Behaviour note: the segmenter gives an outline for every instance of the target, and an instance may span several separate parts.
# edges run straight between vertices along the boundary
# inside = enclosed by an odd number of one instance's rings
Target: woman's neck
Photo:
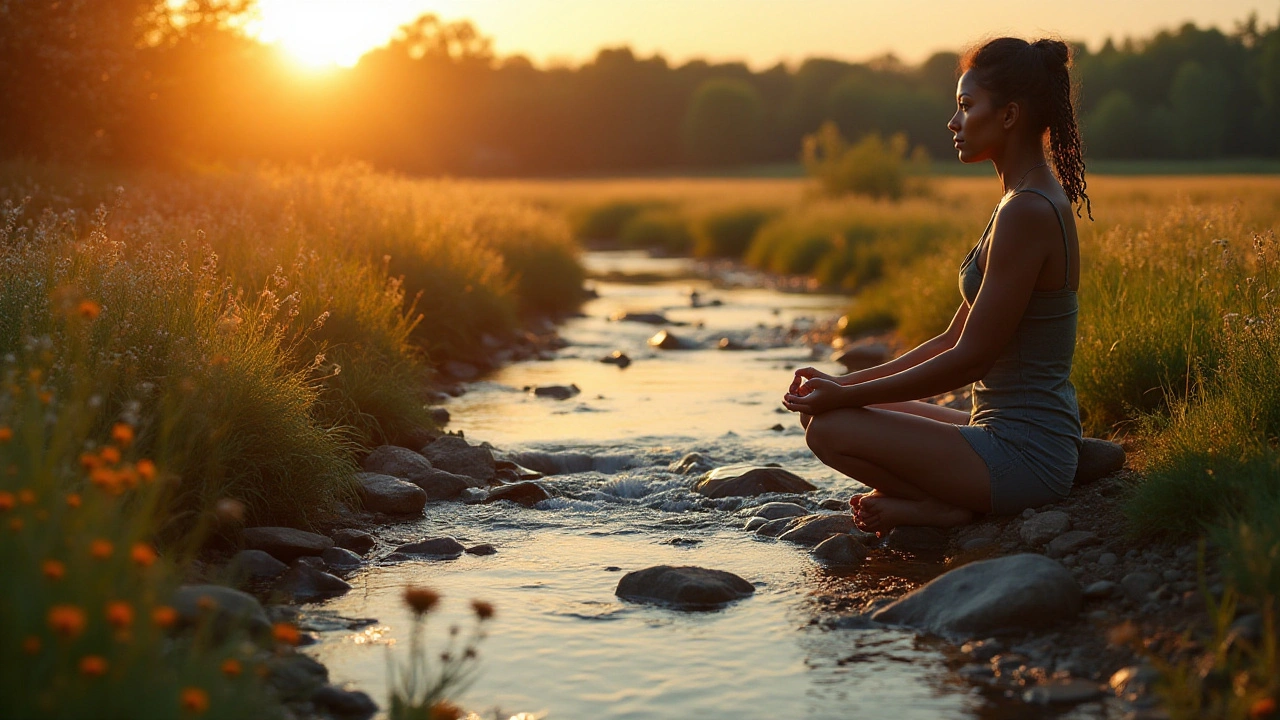
[[[1042,145],[1037,144],[1033,147],[1019,148],[1010,148],[1008,152],[992,160],[994,166],[1001,183],[1003,191],[1006,195],[1015,190],[1034,174],[1035,170],[1041,167],[1048,167]]]

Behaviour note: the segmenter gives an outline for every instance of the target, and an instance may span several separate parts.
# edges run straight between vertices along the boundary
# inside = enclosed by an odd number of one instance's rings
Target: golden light
[[[410,21],[424,10],[421,2],[353,2],[347,0],[257,0],[256,19],[248,25],[249,32],[263,42],[280,46],[302,65],[315,69],[354,66],[364,53],[387,43],[399,26]]]

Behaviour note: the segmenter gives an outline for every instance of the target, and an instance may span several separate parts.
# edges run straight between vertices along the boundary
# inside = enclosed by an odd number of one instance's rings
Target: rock
[[[717,349],[724,351],[735,351],[748,349],[748,347],[740,342],[732,338],[725,336],[727,337],[721,337],[717,343]]]
[[[1158,582],[1158,578],[1154,573],[1143,571],[1137,571],[1125,575],[1120,582],[1120,586],[1127,597],[1136,603],[1146,602],[1148,594],[1154,590]]]
[[[273,591],[289,598],[294,602],[306,602],[343,593],[351,589],[351,586],[340,578],[302,563],[295,563],[272,587]]]
[[[513,502],[527,507],[531,507],[538,503],[551,497],[550,492],[539,483],[532,481],[525,481],[501,486],[491,490],[482,502],[487,503],[502,501]]]
[[[794,522],[796,518],[779,518],[771,521],[766,521],[762,524],[757,526],[755,530],[755,534],[765,537],[777,537],[789,529]]]
[[[1101,580],[1093,583],[1083,590],[1083,594],[1085,599],[1093,600],[1106,598],[1112,595],[1117,587],[1116,583],[1105,580]]]
[[[1125,460],[1125,451],[1121,446],[1115,443],[1095,438],[1084,438],[1080,451],[1076,474],[1073,483],[1077,485],[1085,485],[1112,474],[1123,467]]]
[[[488,543],[483,543],[465,549],[465,553],[477,556],[486,556],[496,554],[497,552],[496,547]]]
[[[451,416],[448,410],[442,407],[431,407],[427,409],[429,420],[438,428],[442,428],[450,422]]]
[[[510,482],[522,480],[540,479],[546,476],[544,474],[528,468],[523,467],[513,462],[505,460],[495,460],[495,481]]]
[[[433,469],[432,463],[421,454],[410,449],[393,445],[385,445],[375,448],[361,463],[364,472],[390,476],[403,480],[416,483]]]
[[[902,551],[917,553],[939,552],[946,549],[948,541],[947,532],[935,527],[913,526],[899,526],[892,529],[888,536],[888,544],[891,548]]]
[[[376,545],[375,537],[366,532],[354,529],[342,529],[333,533],[332,538],[336,546],[347,549],[362,555],[366,553]]]
[[[1073,553],[1086,546],[1100,542],[1098,536],[1094,532],[1078,530],[1064,533],[1050,541],[1047,547],[1047,554],[1051,557],[1061,557]]]
[[[279,527],[257,527],[244,529],[241,536],[247,549],[254,549],[263,551],[288,564],[299,557],[310,555],[319,555],[326,549],[333,546],[334,541],[325,536],[291,528]]]
[[[366,693],[359,691],[350,691],[331,685],[323,685],[312,694],[311,701],[319,708],[332,715],[338,716],[342,718],[363,719],[371,717],[378,712],[379,707]]]
[[[356,568],[362,565],[364,561],[360,556],[349,550],[338,547],[333,547],[325,550],[320,557],[329,567],[338,570],[348,570]]]
[[[282,701],[306,701],[328,681],[328,672],[324,665],[306,655],[299,653],[289,653],[272,657],[265,662],[266,673],[265,679],[277,692]]]
[[[621,311],[612,315],[611,320],[619,322],[633,322],[656,325],[672,324],[665,316],[659,313],[645,313]]]
[[[480,374],[480,370],[475,366],[471,364],[457,361],[446,361],[442,368],[445,374],[456,380],[466,382],[476,379]]]
[[[286,571],[287,565],[264,551],[251,549],[242,551],[233,556],[227,567],[229,576],[239,582],[247,580],[252,581],[271,580]]]
[[[714,465],[701,454],[696,452],[691,452],[669,466],[670,471],[685,475],[696,473],[704,473],[712,469]]]
[[[357,473],[360,496],[367,510],[392,515],[414,515],[421,514],[427,500],[427,492],[414,483],[398,479],[390,475],[367,472]]]
[[[745,531],[754,532],[770,521],[762,517],[750,517],[744,526]]]
[[[1065,679],[1052,681],[1034,686],[1023,692],[1022,697],[1025,702],[1036,705],[1067,704],[1076,704],[1095,699],[1104,694],[1097,683],[1080,679]]]
[[[621,369],[628,367],[632,362],[631,358],[625,353],[619,350],[614,352],[607,356],[600,358],[599,362],[607,364],[611,364],[615,365]]]
[[[465,551],[465,547],[455,539],[451,537],[428,538],[420,541],[402,545],[396,548],[395,552],[400,554],[452,559],[458,557]]]
[[[1111,567],[1118,564],[1118,558],[1114,553],[1104,552],[1099,557],[1097,561],[1098,564],[1103,567]]]
[[[747,581],[731,573],[689,566],[672,566],[662,565],[628,573],[621,578],[615,593],[625,599],[668,603],[679,607],[694,608],[717,606],[727,602],[751,595],[755,588]]]
[[[698,347],[697,343],[685,338],[681,338],[666,330],[662,330],[647,340],[647,343],[652,347],[665,350],[681,350],[694,349]]]
[[[1109,680],[1109,685],[1118,697],[1129,699],[1141,695],[1147,694],[1161,678],[1161,673],[1155,668],[1148,664],[1123,667],[1114,673]]]
[[[1081,607],[1081,590],[1073,576],[1060,563],[1039,554],[1020,554],[966,564],[946,573],[875,613],[873,619],[880,622],[910,626],[942,635],[985,636],[1008,630],[1020,631],[1041,628],[1075,616]]]
[[[563,385],[535,386],[532,391],[535,396],[541,398],[548,398],[562,401],[577,395],[582,391],[575,383],[567,386]]]
[[[693,491],[714,499],[729,497],[752,496],[768,493],[802,493],[816,490],[815,486],[796,475],[780,468],[766,467],[755,467],[747,465],[737,465],[718,468],[707,473],[694,485]]]
[[[481,484],[475,479],[439,469],[433,469],[411,481],[424,491],[428,501],[456,500],[475,484]]]
[[[888,346],[883,343],[872,341],[862,341],[832,355],[831,360],[845,366],[849,372],[855,372],[882,364],[890,359],[891,352]]]
[[[785,517],[797,517],[809,514],[807,509],[795,503],[777,502],[769,502],[755,509],[753,516],[763,518],[767,520],[772,520]]]
[[[852,516],[848,514],[814,514],[794,519],[786,531],[779,536],[779,540],[810,546],[816,545],[836,534],[861,534],[854,524]]]
[[[994,539],[982,537],[977,537],[964,541],[961,545],[961,550],[968,552],[974,552],[981,551],[996,547],[997,543]]]
[[[170,604],[176,612],[180,623],[184,626],[192,626],[207,618],[214,638],[223,639],[236,628],[245,628],[253,635],[261,637],[271,632],[271,624],[261,604],[252,595],[220,585],[185,585],[178,588],[171,597]]]
[[[1039,547],[1070,530],[1071,522],[1068,514],[1061,511],[1046,511],[1035,515],[1024,521],[1019,531],[1019,536],[1024,542],[1033,547]]]
[[[463,438],[456,436],[443,436],[424,448],[421,453],[427,457],[435,468],[488,483],[495,475],[495,461],[491,452],[487,447],[471,446]]]
[[[839,567],[859,567],[869,554],[867,548],[857,538],[847,534],[837,534],[825,539],[812,549],[811,555],[816,560],[828,566]]]
[[[825,510],[837,512],[848,512],[850,508],[848,501],[836,498],[828,498],[819,503],[819,508]]]

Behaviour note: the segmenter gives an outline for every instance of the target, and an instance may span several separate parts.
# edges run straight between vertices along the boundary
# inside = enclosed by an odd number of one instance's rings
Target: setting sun
[[[258,0],[257,19],[250,27],[250,32],[263,42],[279,45],[301,64],[312,68],[353,67],[364,53],[387,42],[397,27],[411,20],[422,11],[419,3],[385,3],[309,2],[305,0]]]

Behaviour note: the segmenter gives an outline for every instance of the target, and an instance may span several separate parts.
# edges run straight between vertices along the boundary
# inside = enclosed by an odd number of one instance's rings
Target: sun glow
[[[423,11],[421,2],[352,2],[340,0],[257,0],[256,20],[249,25],[249,32],[265,43],[277,44],[302,65],[315,69],[354,66],[363,54],[388,42],[398,27],[412,20]]]

